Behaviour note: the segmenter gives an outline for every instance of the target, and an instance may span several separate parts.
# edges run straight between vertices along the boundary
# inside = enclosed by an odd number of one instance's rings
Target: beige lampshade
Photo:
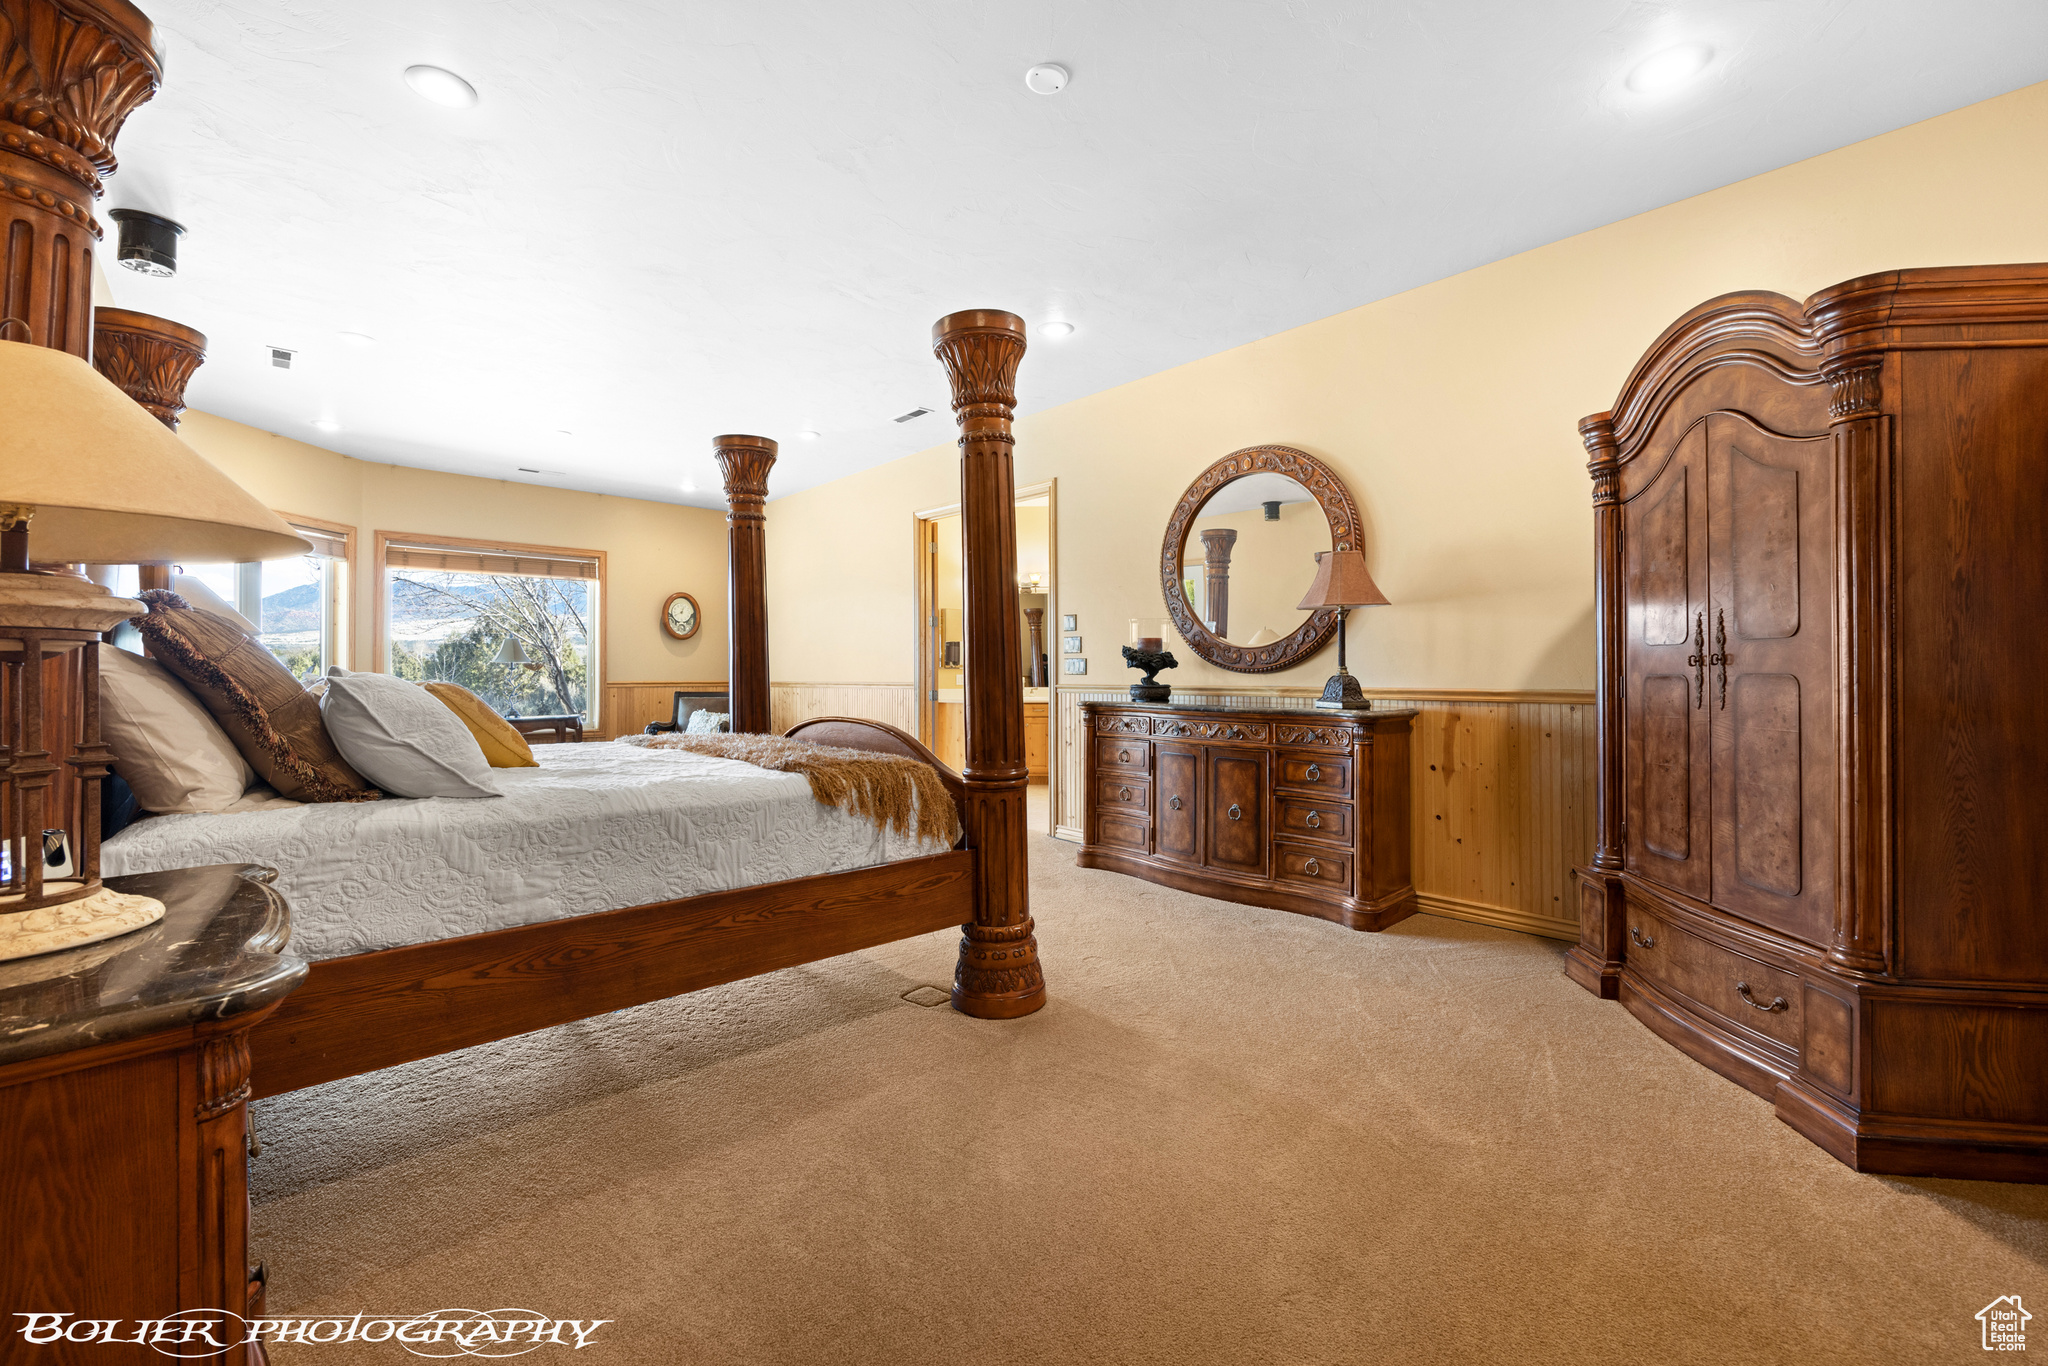
[[[1389,604],[1389,600],[1378,589],[1369,572],[1362,552],[1353,548],[1318,554],[1316,578],[1297,607],[1302,610],[1315,610]]]
[[[25,504],[36,509],[29,527],[29,552],[36,561],[97,563],[248,562],[306,554],[311,547],[273,513],[78,356],[24,342],[0,341],[0,504]]]

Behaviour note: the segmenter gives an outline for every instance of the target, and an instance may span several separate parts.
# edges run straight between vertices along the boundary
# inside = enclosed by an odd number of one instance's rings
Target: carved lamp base
[[[1355,677],[1340,667],[1340,671],[1329,679],[1321,696],[1314,704],[1319,709],[1368,710],[1371,706]]]
[[[1155,675],[1163,670],[1177,667],[1177,662],[1171,652],[1160,650],[1146,650],[1126,645],[1122,650],[1122,656],[1128,667],[1140,670],[1144,676],[1142,680],[1130,686],[1130,696],[1136,702],[1164,702],[1170,700],[1171,686],[1158,682]]]
[[[3,913],[7,901],[19,898],[0,899],[0,962],[65,950],[106,940],[161,921],[167,911],[162,901],[102,888],[90,895],[26,911]]]

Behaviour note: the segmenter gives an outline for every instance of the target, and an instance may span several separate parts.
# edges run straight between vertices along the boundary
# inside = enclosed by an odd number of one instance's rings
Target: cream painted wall
[[[2039,168],[2048,137],[2048,84],[2042,84],[1395,296],[1020,420],[1016,452],[1018,483],[1059,479],[1059,603],[1088,639],[1092,683],[1113,686],[1127,677],[1116,654],[1128,617],[1159,611],[1158,543],[1172,505],[1199,469],[1236,448],[1271,442],[1301,447],[1335,466],[1360,504],[1371,572],[1394,605],[1354,614],[1350,665],[1368,688],[1591,689],[1593,678],[1590,491],[1576,420],[1611,405],[1631,365],[1669,323],[1691,306],[1726,291],[1771,288],[1799,299],[1846,278],[1893,268],[2048,259],[2048,178]],[[958,500],[957,454],[949,444],[769,504],[773,676],[819,682],[912,680],[912,568],[903,530],[912,510]],[[1184,650],[1170,683],[1318,685],[1335,668],[1332,648],[1300,668],[1254,679],[1210,668]],[[1089,345],[1084,306],[1080,331],[1066,345]],[[1020,384],[1029,401],[1031,356]]]
[[[353,657],[358,668],[370,668],[375,606],[366,584],[377,531],[432,534],[606,551],[608,579],[603,608],[607,682],[724,680],[728,668],[724,515],[706,510],[365,462],[207,414],[190,410],[179,433],[217,466],[280,512],[344,523],[357,528],[359,591],[355,592]],[[705,624],[690,641],[674,641],[658,625],[661,604],[674,591],[688,591],[698,600]]]

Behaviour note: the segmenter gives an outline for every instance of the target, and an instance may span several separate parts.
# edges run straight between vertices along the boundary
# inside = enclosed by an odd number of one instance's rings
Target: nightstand
[[[110,888],[160,898],[168,914],[153,926],[102,943],[0,965],[0,1223],[8,1244],[0,1263],[0,1300],[12,1316],[1,1331],[8,1348],[23,1348],[24,1312],[121,1321],[111,1340],[122,1341],[141,1322],[191,1310],[222,1310],[245,1319],[262,1315],[262,1277],[248,1260],[247,1123],[250,1065],[248,1034],[305,977],[305,963],[282,953],[290,928],[287,904],[270,886],[275,871],[246,865],[217,866],[107,879]],[[31,1350],[38,1363],[156,1359],[149,1348],[58,1342]],[[209,1358],[242,1366],[263,1361],[261,1348]],[[247,1334],[225,1320],[239,1343]]]

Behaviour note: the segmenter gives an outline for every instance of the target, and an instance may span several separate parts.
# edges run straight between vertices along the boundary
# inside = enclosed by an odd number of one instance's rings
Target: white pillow
[[[114,770],[131,786],[141,809],[161,814],[220,812],[240,801],[257,776],[227,734],[188,689],[160,663],[104,643],[99,647],[102,738],[112,751]]]
[[[343,758],[371,783],[392,795],[406,797],[492,797],[501,795],[478,742],[453,711],[426,690],[410,682],[382,673],[330,673],[320,709],[330,737]]]

